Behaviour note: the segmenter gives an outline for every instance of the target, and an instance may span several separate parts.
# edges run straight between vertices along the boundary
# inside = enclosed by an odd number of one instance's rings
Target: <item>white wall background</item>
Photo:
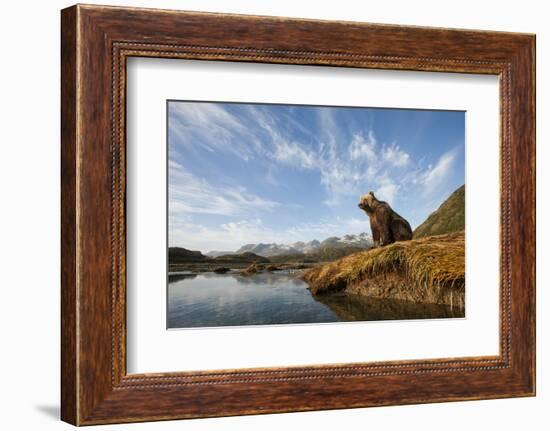
[[[3,2],[0,18],[2,61],[0,65],[0,188],[2,207],[0,214],[0,262],[2,298],[0,309],[2,336],[0,359],[0,400],[2,407],[0,427],[8,430],[29,429],[52,430],[71,428],[57,419],[59,407],[59,170],[59,20],[59,10],[71,4],[65,0]],[[538,397],[531,398],[272,415],[98,427],[94,429],[195,430],[247,430],[288,428],[326,430],[351,427],[391,430],[403,427],[409,430],[464,430],[485,427],[502,430],[528,429],[545,430],[550,422],[549,319],[545,311],[550,304],[550,297],[545,291],[550,273],[543,265],[550,257],[550,230],[544,220],[550,218],[550,196],[544,186],[550,184],[550,171],[542,169],[550,160],[550,152],[546,144],[550,130],[547,120],[550,116],[550,30],[545,2],[535,0],[486,2],[463,0],[459,2],[412,1],[361,2],[350,0],[316,2],[304,0],[190,0],[170,1],[136,0],[112,2],[105,0],[100,3],[136,6],[388,23],[527,32],[537,33],[537,56],[538,224],[538,320]]]

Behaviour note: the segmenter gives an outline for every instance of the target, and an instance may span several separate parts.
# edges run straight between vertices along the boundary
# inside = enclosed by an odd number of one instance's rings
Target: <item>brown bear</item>
[[[368,194],[360,196],[360,202],[358,205],[368,216],[370,220],[370,224],[374,243],[374,247],[383,246],[398,241],[412,240],[413,233],[409,223],[392,209],[389,204],[383,201],[379,201],[371,190]]]

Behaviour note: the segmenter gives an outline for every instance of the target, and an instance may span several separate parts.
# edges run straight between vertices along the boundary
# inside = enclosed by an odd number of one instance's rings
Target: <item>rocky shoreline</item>
[[[169,275],[172,274],[176,275],[183,273],[197,274],[202,273],[211,272],[219,274],[223,274],[231,272],[235,273],[236,272],[242,275],[252,275],[261,272],[292,271],[311,269],[313,267],[320,264],[318,263],[279,263],[275,264],[255,263],[244,263],[238,264],[232,263],[225,266],[220,266],[220,264],[189,264],[169,265]]]

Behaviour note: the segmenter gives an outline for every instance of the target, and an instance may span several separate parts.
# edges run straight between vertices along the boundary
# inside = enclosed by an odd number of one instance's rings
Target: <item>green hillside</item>
[[[465,186],[463,185],[451,194],[450,197],[420,225],[414,230],[413,235],[414,239],[436,235],[440,235],[465,230]]]
[[[186,263],[190,263],[207,262],[211,260],[209,257],[205,256],[199,251],[194,251],[186,249],[182,247],[169,247],[168,254],[168,259],[170,264]]]
[[[238,254],[232,254],[219,256],[213,259],[216,262],[239,263],[271,263],[270,259],[266,258],[267,257],[260,256],[251,252],[246,252]]]
[[[262,256],[249,252],[238,254],[234,254],[224,255],[213,258],[204,255],[199,251],[194,251],[179,247],[169,247],[168,259],[170,264],[201,263],[233,263],[237,264],[242,263],[270,263],[270,260]]]

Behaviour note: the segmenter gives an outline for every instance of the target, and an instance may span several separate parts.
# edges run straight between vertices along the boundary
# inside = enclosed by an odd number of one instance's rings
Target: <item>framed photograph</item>
[[[237,103],[169,100],[167,105],[168,131],[168,257],[167,328],[172,329],[236,326],[465,317],[465,195],[464,174],[465,112],[457,111]],[[400,205],[410,222],[391,208]],[[360,194],[369,184],[377,191]]]
[[[76,425],[83,425],[528,396],[535,395],[535,35],[523,34],[81,5],[62,10],[62,154],[62,365],[61,419]]]

